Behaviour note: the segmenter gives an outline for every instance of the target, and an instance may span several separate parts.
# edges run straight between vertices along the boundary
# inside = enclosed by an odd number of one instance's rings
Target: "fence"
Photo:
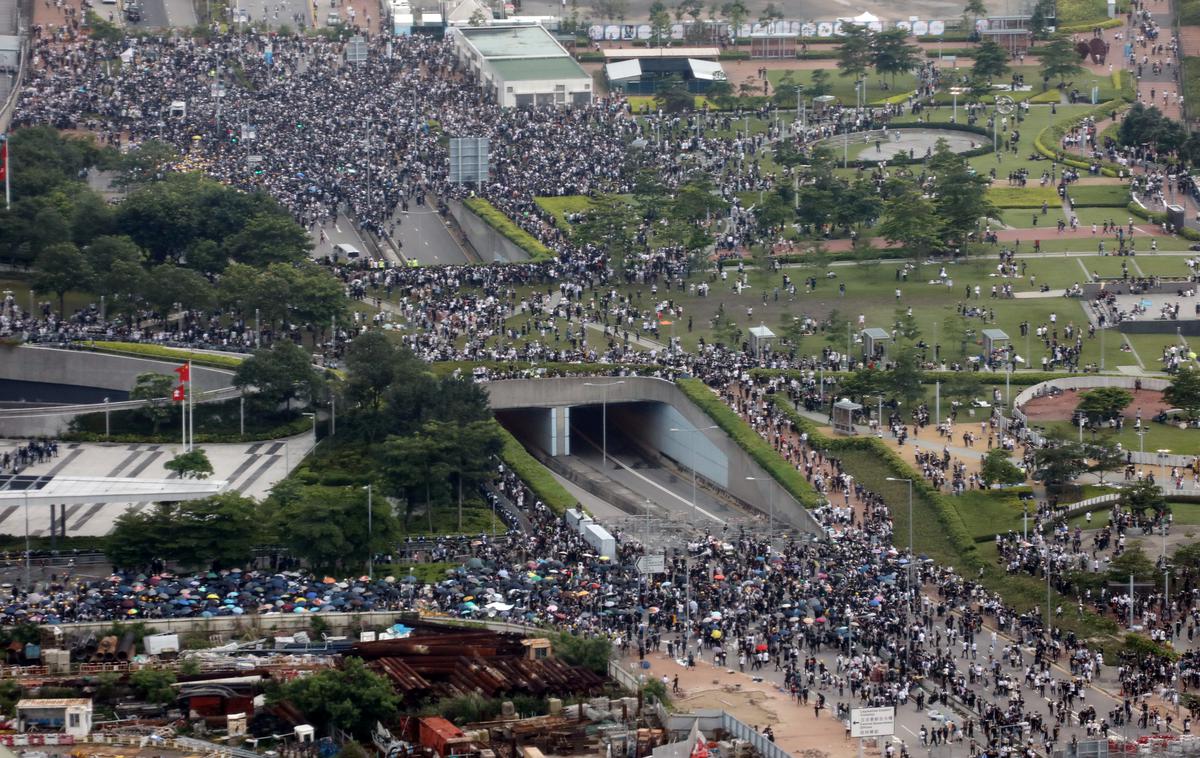
[[[660,722],[668,732],[669,737],[676,739],[686,737],[694,723],[707,738],[717,731],[724,732],[731,739],[743,741],[750,744],[761,758],[792,758],[791,754],[766,737],[762,733],[723,710],[711,709],[703,709],[687,713],[670,713],[660,703],[655,709]]]

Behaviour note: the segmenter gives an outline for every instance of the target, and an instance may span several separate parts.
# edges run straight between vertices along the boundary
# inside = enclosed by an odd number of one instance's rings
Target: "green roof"
[[[461,32],[479,52],[485,58],[491,58],[561,56],[565,53],[550,33],[540,26],[524,26],[473,28],[465,29]]]
[[[567,55],[554,58],[528,59],[504,59],[489,62],[490,67],[494,70],[497,76],[506,82],[540,80],[548,80],[577,78],[590,79],[586,71],[572,58]]]

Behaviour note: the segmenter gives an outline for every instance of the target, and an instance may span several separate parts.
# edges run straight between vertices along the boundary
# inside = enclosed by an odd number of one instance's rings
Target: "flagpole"
[[[182,452],[187,452],[187,406],[186,408],[187,389],[185,383],[182,388],[183,395],[182,399],[184,403],[180,405],[181,410],[182,430]]]
[[[191,376],[192,370],[192,365],[190,359],[187,363],[188,369],[188,389],[187,398],[188,402],[189,432],[190,438],[189,440],[188,451],[194,450],[194,381]]]
[[[9,148],[7,135],[4,136],[4,166],[5,188],[6,211],[11,209],[10,173],[9,170]]]

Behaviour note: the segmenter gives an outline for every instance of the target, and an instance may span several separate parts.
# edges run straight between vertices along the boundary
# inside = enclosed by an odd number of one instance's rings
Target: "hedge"
[[[1044,203],[1054,207],[1061,206],[1061,201],[1056,190],[1052,187],[1010,188],[1006,187],[990,187],[985,196],[999,209],[1040,209]]]
[[[1109,117],[1113,112],[1121,109],[1125,101],[1123,97],[1096,106],[1082,114],[1065,116],[1044,127],[1034,138],[1034,146],[1037,151],[1046,157],[1070,166],[1084,170],[1089,170],[1093,164],[1080,158],[1060,154],[1058,147],[1062,138],[1069,129],[1088,118],[1100,121]],[[1115,164],[1101,163],[1101,174],[1107,176],[1117,176],[1123,172],[1123,168]],[[1114,81],[1119,82],[1123,79],[1118,74],[1114,74]]]
[[[578,502],[553,476],[548,469],[535,459],[513,435],[497,422],[495,426],[499,429],[503,443],[500,458],[533,492],[541,501],[557,515],[562,516],[567,509],[580,506]]]
[[[538,261],[554,260],[555,256],[551,250],[527,232],[519,227],[503,213],[485,199],[478,197],[473,197],[463,200],[464,205],[478,216],[486,223],[507,239],[529,254],[531,260]]]
[[[1149,654],[1166,658],[1172,661],[1177,661],[1181,657],[1177,651],[1170,647],[1162,645],[1142,635],[1128,632],[1124,637],[1123,648],[1128,651],[1140,655]]]
[[[1125,23],[1124,19],[1119,17],[1115,18],[1108,18],[1092,23],[1083,23],[1061,26],[1056,28],[1057,33],[1069,34],[1084,33],[1090,32],[1097,28],[1104,29],[1116,28],[1121,26]]]
[[[1054,379],[1068,378],[1079,375],[1065,372],[1018,371],[1011,374],[1009,381],[1013,386],[1030,386]],[[808,376],[807,372],[793,369],[776,369],[754,368],[748,373],[755,378],[788,378],[803,379]],[[961,376],[963,372],[943,371],[925,371],[923,375],[925,384],[936,381],[946,382],[952,378]],[[985,380],[992,376],[998,383],[1005,377],[1005,373],[979,371],[973,373]],[[855,372],[837,371],[827,371],[823,374],[827,379],[851,376]]]
[[[729,407],[700,379],[677,379],[676,384],[687,397],[703,411],[757,463],[806,509],[819,507],[825,502],[803,475],[777,453],[770,444]]]
[[[982,565],[982,560],[977,551],[976,545],[956,509],[948,503],[943,495],[932,487],[922,475],[915,470],[884,442],[874,436],[859,436],[840,438],[832,438],[825,435],[815,423],[802,415],[786,402],[780,402],[773,405],[801,431],[807,435],[809,443],[819,449],[832,453],[851,449],[864,450],[870,453],[882,463],[893,477],[911,480],[913,497],[921,499],[932,507],[951,544],[964,564],[973,568]]]
[[[1130,201],[1126,207],[1129,213],[1157,225],[1164,225],[1167,221],[1167,217],[1165,212],[1160,212],[1150,211],[1144,208],[1136,202]],[[1200,232],[1185,226],[1185,227],[1175,230],[1177,234],[1187,240],[1192,241],[1200,241]]]
[[[73,344],[77,347],[94,352],[178,361],[190,361],[195,364],[225,369],[236,369],[249,355],[227,355],[202,352],[145,343],[81,341]]]
[[[750,53],[746,51],[739,51],[721,51],[718,56],[719,60],[733,61],[750,60]]]
[[[1034,95],[1027,100],[1032,104],[1059,104],[1062,100],[1062,96],[1060,92],[1056,87]]]
[[[311,432],[313,424],[309,418],[301,417],[286,424],[254,434],[195,434],[195,442],[199,444],[217,444],[254,442],[287,438]],[[71,442],[168,444],[180,442],[179,433],[167,433],[139,435],[133,434],[107,435],[93,432],[69,432],[59,436],[62,441]]]

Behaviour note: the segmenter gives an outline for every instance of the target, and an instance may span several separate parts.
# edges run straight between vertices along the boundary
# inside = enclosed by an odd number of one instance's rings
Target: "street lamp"
[[[602,412],[602,469],[607,470],[607,389],[612,386],[621,385],[625,383],[622,379],[617,381],[602,383],[595,383],[585,382],[583,386],[588,387],[599,387],[603,389]]]
[[[315,450],[317,443],[317,414],[314,412],[306,412],[301,415],[312,418],[312,431],[314,439],[313,445],[310,451]]]
[[[698,519],[699,514],[697,502],[697,452],[694,443],[689,442],[689,449],[690,467],[692,471],[692,502],[694,517]],[[698,433],[719,428],[718,425],[711,425],[706,427],[685,429],[686,428],[670,428],[669,431],[673,433]]]
[[[769,506],[768,539],[773,533],[773,492],[774,490],[772,478],[768,477],[762,478],[751,476],[745,476],[746,481],[766,481],[768,484]]]
[[[913,482],[911,478],[888,477],[885,480],[895,482],[905,482],[908,486],[908,504],[909,540],[909,562],[910,592],[912,587],[912,567],[915,561],[914,541],[913,536],[913,496],[912,492]]]
[[[1171,452],[1169,449],[1157,449],[1157,453],[1160,463],[1160,476],[1163,483],[1159,485],[1164,494],[1166,493],[1167,489],[1165,486],[1166,479],[1165,472],[1165,463],[1167,455]]]
[[[368,541],[367,545],[368,555],[367,559],[368,577],[373,580],[373,487],[372,483],[368,483],[364,488],[367,493],[367,511]]]
[[[27,487],[24,491],[25,542],[25,566],[26,592],[32,592],[31,567],[31,553],[30,534],[29,511],[29,490]]]

